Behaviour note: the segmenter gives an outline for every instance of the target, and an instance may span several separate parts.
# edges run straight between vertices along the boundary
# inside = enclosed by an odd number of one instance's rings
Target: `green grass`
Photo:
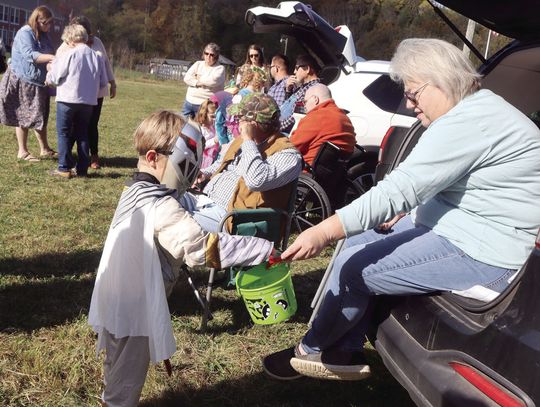
[[[103,170],[91,172],[90,178],[65,180],[51,177],[46,174],[56,164],[51,159],[32,164],[16,160],[15,130],[1,125],[0,213],[0,406],[96,406],[101,392],[101,360],[95,357],[95,337],[87,323],[87,315],[95,274],[104,240],[125,179],[129,177],[137,163],[130,138],[138,123],[152,111],[163,108],[179,110],[186,90],[176,82],[153,82],[143,76],[119,75],[117,99],[105,100],[100,125],[100,154],[103,159]],[[374,372],[373,377],[361,383],[331,382],[303,379],[290,383],[268,380],[261,371],[260,356],[296,343],[305,331],[310,312],[309,304],[332,252],[327,251],[319,259],[293,264],[293,278],[300,309],[291,322],[268,327],[252,326],[248,314],[234,291],[215,290],[214,318],[206,335],[199,333],[200,310],[185,281],[181,279],[169,300],[178,350],[172,360],[173,376],[169,379],[161,365],[151,367],[141,398],[143,406],[215,405],[294,406],[412,406],[407,394],[387,372],[374,351],[368,351]],[[48,133],[51,145],[56,147],[54,104]],[[30,152],[39,153],[35,136],[30,136]],[[207,275],[199,272],[195,276],[201,283]]]

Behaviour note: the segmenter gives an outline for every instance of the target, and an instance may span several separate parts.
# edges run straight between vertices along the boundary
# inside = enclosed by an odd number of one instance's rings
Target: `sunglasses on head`
[[[420,97],[421,93],[429,84],[429,82],[426,82],[426,83],[422,85],[415,91],[404,91],[404,95],[412,104],[417,105],[418,103],[418,98]]]

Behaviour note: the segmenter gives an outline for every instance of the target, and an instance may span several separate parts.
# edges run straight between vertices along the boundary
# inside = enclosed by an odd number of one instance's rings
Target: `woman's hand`
[[[316,226],[308,229],[300,234],[292,245],[282,253],[282,259],[288,261],[309,259],[318,255],[326,245],[330,243],[320,231],[319,231]]]
[[[286,250],[282,253],[281,258],[286,261],[301,260],[308,259],[316,256],[328,245],[334,241],[345,237],[343,227],[337,215],[334,215],[317,225],[308,229],[300,234],[293,244]]]
[[[392,219],[377,226],[377,230],[378,229],[382,231],[389,231],[401,218],[405,216],[405,213],[401,214],[399,214],[393,217]]]

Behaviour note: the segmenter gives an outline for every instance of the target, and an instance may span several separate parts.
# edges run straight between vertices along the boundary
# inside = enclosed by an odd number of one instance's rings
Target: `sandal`
[[[33,156],[30,152],[26,152],[23,156],[19,157],[16,157],[20,160],[31,162],[40,162],[40,159]]]
[[[56,158],[58,157],[58,153],[55,151],[51,149],[45,152],[41,154],[40,153],[40,158]]]

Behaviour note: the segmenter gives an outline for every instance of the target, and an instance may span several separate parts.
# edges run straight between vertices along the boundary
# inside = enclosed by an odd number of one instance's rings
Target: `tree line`
[[[243,63],[247,46],[253,42],[263,46],[267,58],[275,53],[285,51],[279,35],[267,34],[254,34],[244,21],[245,12],[249,8],[261,5],[275,8],[279,1],[240,0],[50,0],[49,4],[67,19],[72,15],[83,14],[90,18],[97,34],[109,48],[115,59],[115,63],[129,68],[138,63],[145,63],[149,58],[158,57],[188,60],[199,60],[203,46],[209,42],[219,43],[223,54],[238,64]],[[435,13],[426,0],[312,0],[305,2],[333,26],[344,24],[348,26],[353,34],[358,55],[368,59],[389,59],[400,39],[410,37],[433,37],[445,39],[459,46],[462,42]],[[484,54],[488,33],[485,28],[477,26],[473,43]],[[444,11],[463,33],[468,20],[449,10]],[[501,36],[491,38],[491,50],[497,49],[509,40]],[[287,54],[292,59],[301,49],[290,40]]]

